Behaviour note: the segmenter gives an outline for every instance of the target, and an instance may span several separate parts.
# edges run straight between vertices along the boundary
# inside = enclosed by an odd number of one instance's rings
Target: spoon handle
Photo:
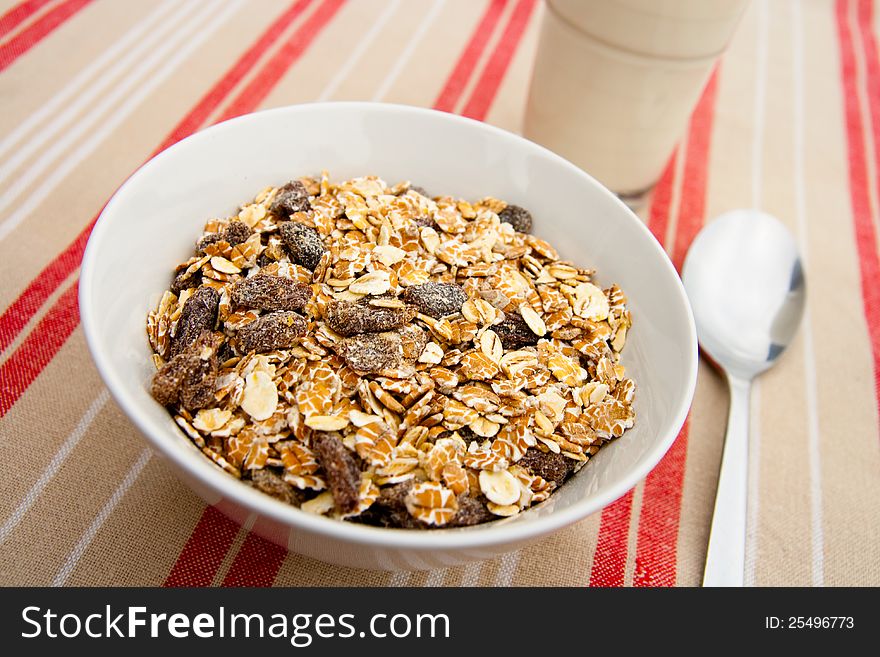
[[[750,381],[728,375],[731,400],[726,434],[703,580],[703,586],[743,586],[747,506],[749,417]]]

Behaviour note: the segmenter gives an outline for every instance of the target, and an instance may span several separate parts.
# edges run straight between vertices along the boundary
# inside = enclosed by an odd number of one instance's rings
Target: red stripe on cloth
[[[677,547],[688,440],[689,424],[687,419],[673,445],[655,469],[646,477],[638,530],[633,585],[637,587],[675,586],[677,570]]]
[[[67,248],[52,260],[4,312],[0,317],[0,353],[7,349],[37,312],[58,287],[80,264],[89,235],[97,219],[97,214]],[[281,35],[290,24],[305,8],[311,0],[297,0],[266,29],[254,43],[171,131],[157,149],[153,151],[152,156],[199,128],[205,119],[226,97],[235,86],[250,70],[264,53]]]
[[[163,584],[164,587],[190,587],[209,586],[240,530],[240,526],[212,506],[207,506],[200,519]]]
[[[671,209],[673,185],[678,156],[678,148],[676,148],[653,191],[647,226],[657,240],[661,245],[665,243]]]
[[[241,548],[233,561],[227,574],[222,583],[223,587],[238,587],[253,586],[266,587],[272,585],[288,553],[286,549],[252,532],[248,535]]]
[[[28,27],[0,47],[0,72],[5,69],[87,5],[93,0],[66,0],[65,2],[49,11]]]
[[[625,570],[627,558],[627,546],[634,491],[630,490],[624,496],[605,508],[601,515],[599,535],[588,586],[595,587],[622,587],[624,583]]]
[[[715,69],[691,117],[687,149],[685,155],[681,195],[678,211],[678,220],[672,254],[673,265],[680,271],[687,251],[703,224],[704,220],[708,175],[708,162],[715,103],[717,94],[719,68]]]
[[[28,0],[18,4],[10,9],[0,17],[0,38],[8,34],[38,11],[52,0]]]
[[[475,67],[487,44],[509,0],[491,0],[471,36],[462,54],[433,105],[434,109],[449,112],[453,111],[471,76]]]
[[[645,480],[636,545],[634,586],[674,586],[677,574],[677,549],[686,461],[689,426],[689,418],[685,423],[671,449]],[[708,166],[719,72],[716,67],[692,115],[682,175],[682,187],[672,259],[679,272],[688,248],[704,222],[708,177]]]
[[[875,171],[875,185],[876,197],[880,200],[880,56],[874,31],[874,0],[859,0],[858,7],[858,25],[863,49],[866,72],[866,84],[871,131],[873,136]]]
[[[224,75],[200,100],[197,104],[171,132],[156,150],[154,155],[193,133],[203,125],[210,115],[254,66],[267,50],[308,7],[312,0],[298,0],[276,19]]]
[[[60,349],[79,323],[79,319],[76,282],[59,297],[59,299],[39,322],[34,330],[0,367],[0,417],[4,416]]]
[[[462,111],[462,115],[479,120],[484,120],[501,84],[519,44],[536,4],[536,0],[520,0],[514,9],[501,37],[478,80],[469,100]]]
[[[317,36],[336,14],[346,0],[325,0],[269,61],[263,68],[228,106],[219,119],[221,121],[253,111],[266,97],[282,77],[301,56]]]
[[[863,309],[872,351],[874,375],[874,389],[878,411],[880,411],[880,284],[880,262],[878,258],[876,234],[872,216],[865,142],[865,131],[859,103],[855,50],[847,17],[849,3],[845,0],[837,0],[835,10],[840,49],[842,86],[847,139],[849,184],[856,245],[859,261]],[[869,104],[873,106],[880,102],[880,98],[869,96]],[[875,141],[880,136],[875,134]]]

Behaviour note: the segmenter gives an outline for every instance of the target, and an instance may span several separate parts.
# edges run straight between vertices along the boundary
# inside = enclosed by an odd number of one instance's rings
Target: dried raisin
[[[412,219],[414,224],[420,227],[429,227],[435,229],[435,230],[439,228],[437,223],[431,216],[427,215],[420,215]]]
[[[240,351],[244,354],[252,351],[260,353],[281,349],[289,349],[298,344],[301,337],[305,335],[307,328],[307,323],[303,317],[294,312],[288,311],[277,311],[265,315],[241,328],[237,336]]]
[[[387,331],[401,327],[413,320],[417,313],[416,306],[406,305],[402,308],[388,308],[376,307],[362,301],[354,303],[343,301],[333,301],[328,304],[325,318],[329,326],[338,333],[344,336],[349,336],[362,333]]]
[[[474,441],[480,441],[485,440],[479,436],[471,429],[467,425],[456,430],[459,436],[468,444]]]
[[[461,527],[474,525],[494,520],[498,518],[488,510],[485,497],[481,496],[477,497],[471,497],[465,493],[458,496],[457,500],[458,504],[458,510],[452,520],[448,523],[447,527]]]
[[[198,240],[197,245],[197,249],[199,253],[203,253],[207,247],[217,243],[225,239],[221,233],[210,233],[202,237]]]
[[[322,467],[336,505],[344,513],[350,513],[357,508],[359,500],[360,470],[354,456],[343,444],[338,433],[317,432],[313,437],[312,442],[315,449],[318,461]]]
[[[325,250],[323,242],[317,231],[314,228],[292,221],[282,223],[279,230],[282,239],[290,254],[292,261],[310,270],[314,270],[318,265]]]
[[[257,274],[236,284],[232,293],[232,300],[235,304],[251,308],[275,311],[279,310],[298,311],[303,309],[311,298],[312,292],[310,285],[297,282],[287,278],[266,274]]]
[[[259,490],[286,503],[298,506],[301,504],[305,497],[303,493],[286,482],[281,476],[270,469],[250,470],[251,478],[248,483]]]
[[[344,338],[338,346],[338,351],[352,369],[358,372],[368,373],[396,367],[401,363],[403,356],[402,340],[398,333],[390,332],[366,333]]]
[[[381,487],[379,497],[369,509],[351,520],[360,523],[389,528],[425,529],[429,527],[412,517],[407,510],[405,504],[405,499],[413,484],[411,480],[402,483]]]
[[[236,220],[229,223],[223,231],[216,233],[210,233],[200,238],[197,243],[197,249],[199,253],[204,253],[207,248],[212,245],[224,241],[230,246],[235,246],[244,242],[251,236],[253,232],[247,225],[242,222]]]
[[[198,285],[197,279],[200,274],[199,272],[192,273],[188,273],[187,268],[182,268],[175,276],[170,289],[174,293],[178,295],[183,291]]]
[[[251,236],[253,232],[247,225],[240,221],[234,220],[224,230],[221,237],[231,246],[235,246],[244,242]]]
[[[498,324],[492,326],[492,328],[501,340],[504,349],[511,350],[515,350],[527,346],[536,345],[539,339],[518,312],[507,312],[505,316],[504,320]]]
[[[205,330],[212,331],[216,322],[219,299],[218,291],[210,287],[200,287],[188,298],[184,304],[178,323],[176,333],[171,344],[171,356],[173,357],[187,350]]]
[[[218,366],[216,351],[216,341],[211,331],[203,331],[186,351],[175,356],[162,367],[154,376],[151,383],[151,393],[156,400],[163,405],[179,404],[189,410],[197,410],[205,407],[214,401],[214,391]]]
[[[406,481],[401,483],[381,488],[380,496],[375,503],[394,509],[401,510],[406,510],[405,501],[413,485],[413,481]]]
[[[439,318],[459,312],[462,306],[467,299],[467,295],[461,287],[454,284],[430,281],[423,284],[406,288],[403,297],[405,301],[415,305],[421,313],[435,318]]]
[[[158,402],[164,406],[175,404],[179,399],[179,392],[185,376],[191,367],[195,364],[187,354],[181,354],[166,362],[154,375],[151,382],[151,394]]]
[[[499,213],[499,217],[502,222],[509,223],[516,231],[526,233],[530,232],[532,227],[532,217],[529,211],[519,206],[513,205],[508,205]]]
[[[529,448],[516,464],[528,470],[531,474],[539,476],[548,481],[553,481],[559,485],[563,483],[573,471],[577,462],[562,455],[551,452],[543,452],[536,448]]]
[[[297,180],[289,182],[277,190],[276,194],[270,207],[271,212],[282,219],[286,219],[291,214],[298,212],[304,212],[310,209],[310,205],[308,192],[302,182]]]

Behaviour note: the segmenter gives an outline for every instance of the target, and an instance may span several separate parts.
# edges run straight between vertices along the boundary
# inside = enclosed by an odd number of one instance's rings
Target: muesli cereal
[[[170,286],[146,321],[157,370],[150,389],[196,446],[220,468],[265,493],[311,513],[386,527],[411,528],[460,527],[511,516],[548,498],[602,446],[634,425],[633,384],[619,359],[632,321],[625,295],[616,285],[601,290],[590,271],[561,260],[552,246],[531,234],[532,216],[527,210],[490,197],[474,202],[443,196],[431,198],[424,189],[403,183],[391,187],[373,175],[333,184],[327,174],[265,189],[230,218],[209,220],[191,258],[177,267]]]

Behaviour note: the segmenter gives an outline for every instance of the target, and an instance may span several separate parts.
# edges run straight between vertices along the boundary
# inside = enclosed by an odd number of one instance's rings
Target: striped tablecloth
[[[519,129],[542,8],[536,0],[24,0],[0,0],[0,463],[0,585],[549,585],[662,586],[699,584],[704,559],[727,409],[726,386],[704,363],[690,417],[670,452],[646,480],[609,508],[519,553],[461,568],[405,575],[347,570],[288,553],[231,522],[191,493],[151,452],[110,398],[91,362],[79,323],[76,295],[80,257],[96,215],[121,182],[153,153],[214,122],[257,109],[320,99],[371,99],[414,104],[456,112],[515,131]],[[877,425],[880,366],[880,63],[877,46],[878,18],[871,0],[754,0],[733,43],[703,95],[684,138],[642,216],[678,266],[700,226],[725,210],[754,205],[777,215],[796,235],[806,261],[809,301],[803,330],[777,368],[764,375],[754,390],[746,579],[756,585],[880,585],[880,432]]]

